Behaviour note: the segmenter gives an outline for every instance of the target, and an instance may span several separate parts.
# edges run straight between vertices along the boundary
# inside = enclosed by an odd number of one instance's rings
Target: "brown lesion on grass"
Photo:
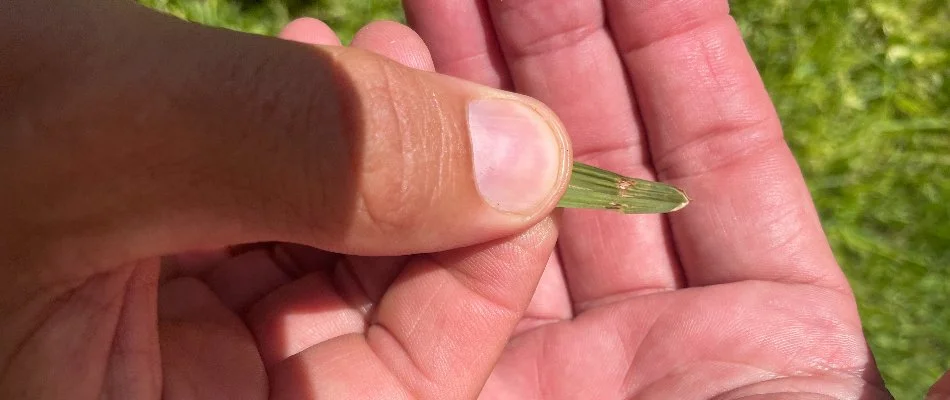
[[[617,180],[618,195],[621,197],[629,197],[628,192],[629,189],[636,185],[636,182],[632,180],[622,178]]]

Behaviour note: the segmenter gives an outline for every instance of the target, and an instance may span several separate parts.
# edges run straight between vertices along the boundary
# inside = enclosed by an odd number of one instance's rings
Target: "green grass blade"
[[[618,211],[627,214],[641,214],[666,213],[679,210],[688,205],[690,200],[683,191],[675,187],[662,183],[627,177],[605,170],[581,163],[575,162],[573,165],[572,174],[567,191],[558,204],[559,207],[570,208],[599,209]]]

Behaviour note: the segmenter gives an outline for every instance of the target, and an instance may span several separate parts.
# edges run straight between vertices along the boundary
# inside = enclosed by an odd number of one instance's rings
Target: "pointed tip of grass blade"
[[[686,207],[690,203],[692,199],[684,192],[682,190],[672,186],[669,186],[672,188],[676,190],[682,196],[682,200],[680,205],[674,208],[670,211],[668,212],[673,212],[678,211]]]
[[[568,188],[558,205],[559,207],[613,210],[627,214],[671,213],[680,210],[689,204],[690,198],[681,190],[668,184],[627,177],[605,170],[584,164],[575,162],[573,166],[572,175]]]

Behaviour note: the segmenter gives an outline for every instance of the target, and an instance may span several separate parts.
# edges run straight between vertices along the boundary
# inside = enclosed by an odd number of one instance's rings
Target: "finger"
[[[523,230],[552,211],[566,184],[570,163],[569,145],[555,114],[535,100],[403,66],[359,49],[306,46],[288,41],[196,26],[148,13],[126,38],[138,44],[123,54],[101,54],[100,63],[117,74],[95,74],[101,81],[92,88],[82,79],[69,79],[45,123],[44,135],[33,144],[0,158],[5,162],[39,166],[29,178],[0,171],[2,181],[15,188],[1,200],[28,217],[16,217],[25,228],[66,237],[56,242],[104,265],[184,250],[270,241],[300,243],[330,251],[363,255],[395,255],[435,251],[480,243]],[[84,131],[68,146],[57,146],[57,137],[78,129]],[[153,68],[172,59],[180,69]],[[74,174],[74,165],[85,165],[81,174]],[[26,199],[50,199],[30,204]]]
[[[409,391],[376,357],[374,351],[362,336],[353,334],[339,337],[326,345],[313,347],[273,367],[269,374],[273,389],[271,398],[276,400],[317,399],[358,399],[405,400],[425,398]]]
[[[624,68],[605,24],[604,10],[599,0],[564,2],[553,0],[522,2],[491,0],[490,6],[496,31],[518,91],[545,102],[562,118],[572,139],[576,159],[633,176],[652,179],[654,174],[646,154],[645,141],[635,113],[636,106],[626,81]],[[579,311],[597,303],[627,295],[678,287],[679,272],[662,216],[650,215],[621,217],[600,211],[565,210],[559,247],[572,300]]]
[[[512,86],[505,62],[495,36],[486,2],[482,0],[404,0],[403,3],[409,24],[424,39],[432,55],[436,69],[441,73],[497,88],[511,90]]]
[[[368,24],[357,32],[350,45],[379,54],[409,67],[429,71],[435,70],[429,52],[421,38],[409,28],[399,23],[388,21],[379,21]],[[377,302],[404,265],[403,257],[352,257],[342,264],[348,269],[367,298],[373,303]],[[314,253],[321,255],[322,251],[304,246],[286,245],[277,247],[278,251],[284,249],[290,257],[298,259],[291,267],[283,267],[308,271],[314,271],[326,265],[336,265],[322,259],[316,262],[309,260]],[[308,339],[298,338],[299,342],[311,341],[313,345],[325,339],[317,335]],[[326,25],[318,22],[323,31],[330,31]],[[285,31],[292,30],[293,26],[288,26]],[[247,298],[245,294],[240,298]],[[300,22],[295,21],[299,26]]]
[[[455,0],[449,1],[409,0],[403,2],[411,24],[423,37],[434,52],[439,72],[500,88],[512,88],[510,77],[492,23],[487,2],[480,0],[473,1]],[[573,314],[560,256],[553,253],[535,294],[525,314],[525,320],[517,327],[517,333],[529,330],[542,324],[573,317]]]
[[[350,334],[364,334],[369,318],[384,292],[404,265],[399,258],[387,257],[346,257],[328,269],[311,270],[292,282],[275,289],[271,288],[270,293],[251,307],[246,319],[260,345],[260,351],[266,366],[272,366],[324,342]],[[260,283],[245,283],[237,287],[261,287]],[[275,268],[274,263],[257,263],[259,267]],[[229,279],[238,273],[221,271],[222,275]],[[243,290],[244,296],[253,294],[253,290]],[[290,267],[290,269],[306,270],[306,267]]]
[[[676,244],[690,285],[706,285],[744,280],[765,280],[811,283],[844,289],[848,286],[830,251],[799,169],[782,136],[780,123],[725,1],[690,0],[673,2],[652,1],[635,2],[607,1],[610,23],[637,93],[655,165],[661,179],[681,186],[694,200],[689,207],[670,216]]]
[[[111,339],[112,347],[108,357],[106,375],[100,385],[100,397],[113,398],[126,398],[145,393],[150,393],[157,397],[162,391],[162,377],[158,374],[141,373],[141,371],[154,371],[161,359],[159,333],[156,328],[159,279],[158,259],[137,262],[128,281],[124,283],[125,293],[122,297],[122,308]],[[75,385],[71,385],[68,397],[78,398]],[[88,336],[82,343],[82,347],[89,348]],[[67,328],[63,330],[75,335],[75,330]]]
[[[366,317],[369,307],[369,302],[359,290],[351,277],[337,271],[317,271],[309,274],[275,291],[253,306],[247,314],[247,323],[258,342],[264,365],[269,368],[315,345],[349,334],[362,334],[366,328]]]
[[[405,256],[391,257],[359,257],[353,256],[346,258],[342,264],[355,279],[361,291],[369,299],[372,304],[378,303],[402,270],[404,269],[410,258]]]
[[[555,250],[549,258],[534,294],[525,312],[524,316],[515,329],[515,335],[531,330],[546,324],[572,319],[574,315],[570,297],[566,289],[566,284],[559,255]]]
[[[351,42],[351,46],[364,49],[384,56],[409,67],[427,71],[434,71],[435,69],[432,58],[424,41],[411,29],[399,23],[390,21],[377,21],[369,24],[358,31]]]
[[[375,323],[367,333],[367,339],[383,361],[410,387],[418,387],[424,391],[429,381],[459,390],[457,398],[473,398],[487,377],[529,301],[555,243],[557,234],[553,221],[549,219],[529,231],[515,238],[488,245],[440,254],[410,265],[390,289],[378,307]]]
[[[250,246],[243,246],[246,250],[233,249],[226,251],[228,257],[204,269],[192,270],[177,276],[188,276],[201,279],[229,310],[243,316],[250,306],[259,301],[269,293],[288,283],[312,272],[324,272],[337,263],[339,255],[330,253],[309,247],[284,243],[260,243]],[[174,279],[175,275],[169,274],[166,279]]]
[[[281,31],[278,36],[284,39],[305,43],[317,45],[340,46],[341,42],[335,32],[328,25],[321,21],[313,18],[299,18],[286,25]]]
[[[180,278],[166,283],[160,287],[158,301],[159,319],[158,328],[161,345],[162,379],[162,394],[171,398],[193,397],[204,398],[221,396],[227,398],[267,398],[267,378],[253,338],[241,320],[224,306],[202,282],[194,278]]]
[[[203,278],[209,288],[229,310],[241,315],[253,304],[275,289],[291,282],[293,278],[281,265],[281,261],[277,260],[276,247],[272,250],[257,250],[237,256],[226,261],[207,272]]]
[[[309,377],[312,387],[340,398],[359,398],[366,385],[346,384],[339,379],[353,379],[371,371],[389,371],[398,385],[386,380],[376,389],[383,393],[413,393],[415,398],[474,398],[486,379],[529,301],[556,239],[556,232],[552,220],[545,220],[540,225],[517,237],[488,244],[414,259],[397,279],[379,304],[363,339],[356,335],[341,335],[299,353],[271,368],[271,374],[278,382]],[[333,360],[333,367],[326,366],[328,358]]]

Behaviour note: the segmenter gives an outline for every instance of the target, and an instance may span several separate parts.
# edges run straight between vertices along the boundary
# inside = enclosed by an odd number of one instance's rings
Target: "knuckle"
[[[402,234],[418,228],[425,216],[426,207],[422,203],[408,202],[401,199],[397,199],[370,194],[364,191],[360,197],[364,215],[369,227],[380,235],[387,236]],[[409,196],[401,196],[404,198]]]
[[[399,144],[395,144],[392,156],[385,159],[373,158],[364,160],[359,189],[359,196],[363,212],[370,225],[381,233],[392,234],[418,228],[425,223],[425,219],[434,208],[439,189],[438,177],[424,161],[414,159],[411,152],[398,152]]]
[[[430,85],[425,84],[413,70],[380,58],[361,55],[352,72],[357,76],[355,93],[359,124],[350,124],[359,128],[350,132],[356,163],[360,168],[359,175],[358,196],[362,214],[367,224],[382,234],[401,234],[424,225],[440,196],[444,185],[446,161],[450,149],[446,148],[446,133],[450,129]]]

